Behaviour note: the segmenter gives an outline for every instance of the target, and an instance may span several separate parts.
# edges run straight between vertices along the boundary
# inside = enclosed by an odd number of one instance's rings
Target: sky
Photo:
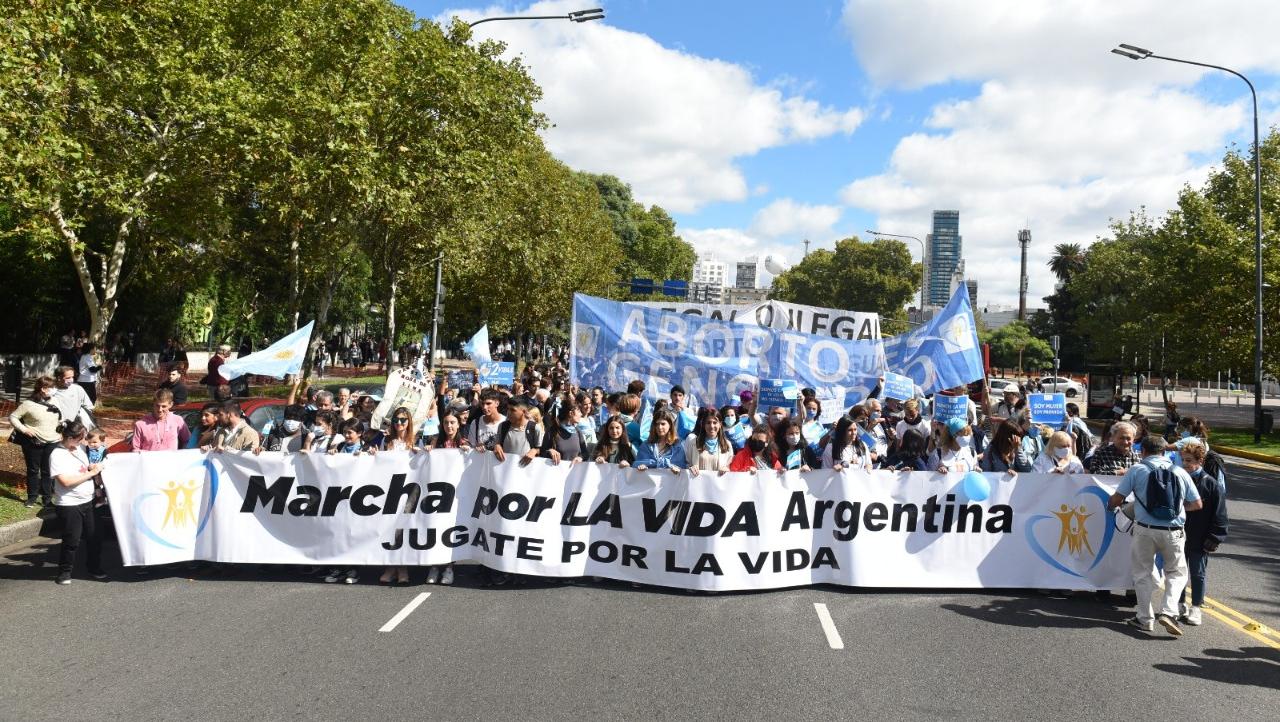
[[[584,0],[497,4],[403,0],[418,16],[438,21],[505,15],[555,15],[603,5],[605,20],[579,24],[564,20],[485,23],[475,28],[476,39],[497,38],[523,60],[545,93],[539,107],[553,125],[543,135],[550,152],[575,169],[616,175],[631,186],[638,201],[663,206],[677,220],[679,234],[699,251],[732,262],[753,254],[798,262],[805,248],[830,248],[842,237],[869,239],[868,229],[924,238],[934,209],[959,210],[967,277],[978,280],[978,306],[1016,305],[1019,281],[1018,229],[1031,229],[1028,306],[1039,307],[1055,282],[1046,265],[1056,243],[1092,244],[1116,220],[1141,208],[1158,217],[1172,208],[1183,185],[1199,186],[1230,146],[1247,149],[1253,140],[1248,87],[1230,74],[1152,59],[1134,62],[1108,52],[1122,41],[1170,56],[1232,67],[1250,77],[1258,91],[1263,130],[1280,123],[1280,45],[1271,36],[1280,23],[1280,3],[1269,0],[984,0],[978,3],[932,0],[757,2],[753,0]],[[915,259],[921,247],[906,240]]]

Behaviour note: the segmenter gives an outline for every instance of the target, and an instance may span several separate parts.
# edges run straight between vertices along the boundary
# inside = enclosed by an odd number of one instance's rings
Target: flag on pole
[[[485,323],[470,340],[463,345],[463,350],[476,362],[491,362],[490,349],[487,325]]]
[[[286,336],[260,351],[228,361],[220,366],[218,373],[229,381],[246,374],[270,376],[279,379],[291,374],[297,374],[302,368],[314,324],[314,320],[302,328]]]

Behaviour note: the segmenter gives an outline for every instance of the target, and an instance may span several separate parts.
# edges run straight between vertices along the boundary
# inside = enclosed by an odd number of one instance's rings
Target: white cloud
[[[810,205],[796,202],[788,197],[773,202],[756,213],[751,228],[752,232],[761,236],[772,239],[787,237],[794,239],[824,240],[833,234],[833,226],[840,218],[842,211],[840,207],[832,205]]]
[[[1280,44],[1273,42],[1274,27],[1280,26],[1280,3],[1251,0],[1124,0],[983,0],[979,2],[955,2],[951,0],[846,0],[842,19],[860,62],[873,81],[882,86],[917,88],[952,80],[979,81],[1001,79],[1059,83],[1081,81],[1116,86],[1155,82],[1193,83],[1203,74],[1215,71],[1154,60],[1131,61],[1109,53],[1118,43],[1129,43],[1170,56],[1233,67],[1238,70],[1280,71]]]
[[[993,81],[985,84],[976,99],[938,104],[927,123],[928,130],[901,138],[884,173],[853,181],[841,191],[842,201],[876,214],[880,230],[921,236],[928,232],[932,209],[960,209],[967,275],[979,281],[980,302],[1016,302],[1018,290],[1019,249],[1015,233],[1029,226],[1034,237],[1029,256],[1029,303],[1036,305],[1053,290],[1053,278],[1046,265],[1056,242],[1089,243],[1106,231],[1109,218],[1122,218],[1144,205],[1157,215],[1173,204],[1182,185],[1201,182],[1207,170],[1198,155],[1217,156],[1246,117],[1243,105],[1212,105],[1180,90],[1119,91],[1083,86],[1047,86]]]
[[[495,38],[508,43],[508,53],[522,55],[545,95],[538,108],[556,125],[544,134],[549,150],[576,169],[615,174],[632,185],[636,198],[677,212],[692,212],[709,202],[746,200],[752,187],[735,161],[769,148],[854,132],[864,117],[860,108],[836,109],[781,88],[792,83],[761,84],[744,66],[666,48],[647,36],[610,26],[607,21],[579,24],[562,21],[488,23],[475,28],[476,39]],[[579,7],[579,2],[547,2],[516,10],[517,14],[559,14]],[[474,19],[491,14],[512,14],[510,7],[481,11],[449,11],[443,15]]]
[[[841,191],[842,201],[875,214],[881,230],[925,236],[933,209],[960,209],[967,275],[979,281],[979,302],[1017,302],[1019,266],[1018,229],[1029,226],[1034,238],[1029,252],[1030,304],[1053,292],[1053,277],[1045,265],[1056,242],[1091,243],[1109,224],[1144,206],[1157,217],[1174,204],[1183,184],[1199,185],[1230,143],[1249,143],[1247,93],[1242,83],[1238,101],[1226,105],[1205,100],[1191,88],[1208,70],[1156,60],[1130,61],[1108,51],[1123,41],[1177,57],[1214,62],[1256,74],[1280,70],[1280,46],[1270,41],[1271,28],[1280,23],[1280,4],[1230,0],[1214,3],[1162,0],[1033,2],[1006,0],[959,4],[942,0],[905,0],[893,3],[847,0],[843,17],[857,56],[873,82],[882,87],[915,88],[955,81],[982,83],[976,97],[937,103],[920,130],[900,138],[883,173],[853,181]]]

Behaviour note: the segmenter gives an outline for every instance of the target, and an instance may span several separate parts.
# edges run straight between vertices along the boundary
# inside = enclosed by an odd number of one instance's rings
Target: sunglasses
[[[401,417],[402,418],[397,418],[393,419],[393,424],[408,424],[409,419]]]

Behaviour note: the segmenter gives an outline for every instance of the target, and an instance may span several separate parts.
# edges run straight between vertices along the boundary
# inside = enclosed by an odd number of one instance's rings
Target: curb
[[[1275,456],[1227,446],[1217,445],[1213,445],[1213,449],[1224,455],[1234,456],[1264,463],[1276,465],[1280,465],[1280,456]]]
[[[0,527],[0,548],[22,543],[39,536],[47,519],[43,517],[37,517],[17,522]]]

